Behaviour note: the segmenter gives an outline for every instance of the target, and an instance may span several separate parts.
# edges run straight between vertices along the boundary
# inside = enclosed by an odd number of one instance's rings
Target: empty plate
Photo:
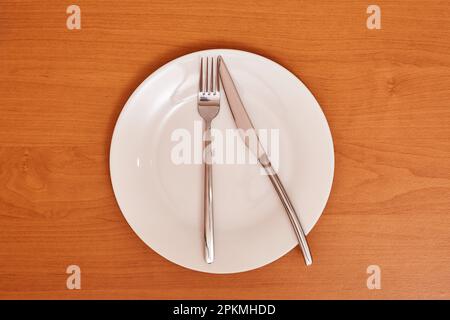
[[[334,169],[334,159],[332,137],[325,117],[316,99],[297,77],[277,63],[258,55],[238,50],[217,49],[197,52],[180,57],[166,64],[149,76],[132,94],[122,111],[116,124],[110,149],[110,167],[113,189],[122,213],[133,230],[148,246],[165,258],[186,268],[209,273],[232,273],[246,271],[263,266],[281,257],[298,244],[287,215],[267,176],[263,175],[260,166],[254,163],[236,164],[225,163],[213,165],[215,236],[215,263],[208,265],[204,260],[203,227],[203,167],[193,153],[184,155],[192,158],[192,163],[173,161],[181,142],[180,136],[189,137],[183,141],[194,148],[202,141],[201,119],[197,111],[197,97],[200,57],[223,55],[255,128],[276,132],[279,143],[277,149],[278,173],[296,209],[306,233],[312,229],[324,210],[331,188]],[[224,94],[222,94],[221,109],[211,125],[219,132],[236,129]],[[303,259],[298,259],[299,268],[303,267]],[[313,256],[321,252],[312,252]]]

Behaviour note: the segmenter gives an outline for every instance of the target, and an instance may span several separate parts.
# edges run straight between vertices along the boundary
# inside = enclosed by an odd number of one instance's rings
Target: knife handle
[[[204,157],[204,204],[203,208],[204,212],[204,234],[205,256],[205,261],[209,264],[214,263],[214,231],[213,208],[212,166],[212,156],[211,143],[210,132],[211,126],[210,122],[205,122],[204,143],[203,147]]]
[[[299,243],[300,247],[302,251],[305,263],[308,266],[312,265],[312,258],[305,234],[295,210],[279,177],[273,168],[266,154],[259,158],[259,161],[265,170],[282,203],[289,218]]]

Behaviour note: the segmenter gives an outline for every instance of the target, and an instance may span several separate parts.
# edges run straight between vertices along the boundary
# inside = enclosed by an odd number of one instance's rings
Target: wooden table
[[[366,28],[368,1],[219,1],[212,16],[204,15],[205,1],[75,1],[81,9],[81,30],[69,30],[66,26],[68,1],[2,1],[0,8],[0,298],[281,298],[293,299],[326,298],[450,298],[450,2],[443,1],[375,1],[381,9],[381,30]],[[127,224],[118,207],[111,187],[108,164],[109,147],[114,124],[126,100],[141,81],[163,64],[181,55],[198,50],[217,47],[248,50],[275,60],[299,76],[317,97],[330,124],[334,140],[336,161],[335,177],[331,196],[323,215],[309,237],[315,260],[314,266],[307,269],[303,266],[300,251],[294,250],[281,259],[261,269],[235,275],[209,275],[184,269],[165,260],[139,240]],[[68,290],[66,269],[71,263],[81,267],[81,290]],[[369,290],[366,282],[368,265],[379,265],[381,272],[381,289]]]

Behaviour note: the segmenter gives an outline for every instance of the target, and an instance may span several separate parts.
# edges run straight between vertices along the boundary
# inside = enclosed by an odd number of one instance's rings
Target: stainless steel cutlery
[[[200,71],[198,95],[198,112],[203,119],[204,125],[203,153],[204,165],[204,200],[203,204],[204,218],[204,232],[205,254],[205,261],[211,264],[214,260],[214,229],[213,206],[212,164],[211,139],[211,122],[218,114],[220,107],[220,94],[218,68],[217,61],[212,57],[201,58],[200,65]]]
[[[265,170],[285,209],[295,233],[302,251],[305,262],[308,266],[312,264],[312,258],[304,231],[298,216],[280,179],[273,167],[268,156],[260,142],[254,127],[241,99],[228,69],[223,59],[219,56],[215,62],[213,57],[201,58],[200,65],[200,76],[198,96],[198,111],[204,122],[204,207],[204,227],[205,249],[205,259],[208,264],[214,262],[214,240],[212,176],[211,155],[211,141],[210,132],[212,120],[217,116],[220,108],[220,91],[219,84],[221,79],[223,88],[235,123],[245,144],[257,158],[259,163]],[[256,137],[257,143],[249,143],[248,136],[250,130],[252,132],[252,136]],[[241,135],[245,132],[245,136]]]

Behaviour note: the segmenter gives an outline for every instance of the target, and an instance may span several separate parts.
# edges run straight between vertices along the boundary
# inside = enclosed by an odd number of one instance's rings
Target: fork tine
[[[200,62],[200,69],[199,86],[199,91],[203,91],[203,57],[201,57]]]
[[[214,72],[214,68],[213,57],[211,57],[211,65],[210,69],[211,67],[210,74],[210,83],[209,92],[213,93],[214,79],[214,75],[213,77]]]
[[[207,92],[209,87],[209,59],[210,58],[206,57],[206,70],[205,74],[206,78],[205,83],[205,88],[204,92]]]
[[[209,56],[205,57],[200,57],[200,68],[199,87],[199,91],[203,93],[210,94],[214,94],[220,92],[220,78],[219,71],[220,57],[216,57],[216,61],[213,56]]]
[[[219,75],[220,77],[219,70],[220,57],[221,56],[217,57],[216,62],[216,81],[215,92],[219,92],[220,90],[220,80]]]

